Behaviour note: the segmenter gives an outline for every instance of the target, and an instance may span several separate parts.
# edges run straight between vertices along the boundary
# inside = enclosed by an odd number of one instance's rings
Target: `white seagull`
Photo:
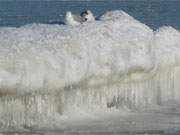
[[[85,22],[88,21],[86,22],[93,21],[95,20],[95,18],[93,14],[90,10],[86,10],[81,13],[81,17],[82,17],[84,22]]]
[[[83,23],[83,18],[81,16],[73,14],[69,11],[67,12],[66,13],[64,23],[67,25],[76,26],[82,23]]]
[[[64,23],[67,25],[76,26],[81,24],[85,22],[94,21],[95,19],[95,17],[94,17],[92,12],[90,10],[86,10],[84,11],[79,15],[74,14],[73,15],[70,11],[66,12]]]

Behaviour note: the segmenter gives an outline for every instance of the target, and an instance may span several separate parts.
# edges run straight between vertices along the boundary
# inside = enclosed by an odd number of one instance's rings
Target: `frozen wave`
[[[136,20],[132,17],[122,11],[111,11],[101,16],[99,21],[88,22],[78,26],[54,25],[34,24],[28,25],[18,28],[0,28],[0,91],[1,95],[0,100],[0,124],[4,126],[20,125],[25,127],[36,124],[40,125],[45,122],[53,121],[63,115],[74,115],[84,110],[89,110],[93,111],[98,110],[125,109],[140,109],[151,106],[176,105],[180,104],[180,92],[179,88],[180,72],[179,66],[180,60],[180,33],[172,27],[162,27],[155,32],[147,26]]]
[[[117,11],[108,13],[102,17],[100,21],[88,23],[77,27],[62,26],[54,25],[45,25],[37,24],[29,25],[19,28],[1,28],[0,33],[0,44],[1,50],[0,54],[1,60],[0,65],[1,77],[1,88],[2,86],[4,91],[6,87],[9,91],[14,91],[13,87],[21,92],[33,90],[45,89],[49,89],[53,90],[66,87],[73,84],[80,84],[82,81],[86,85],[97,85],[102,83],[117,82],[124,80],[128,74],[135,72],[142,72],[144,75],[152,70],[154,66],[152,62],[151,49],[151,44],[153,37],[153,33],[151,29],[137,21],[122,11]]]
[[[171,66],[178,66],[179,60],[179,49],[180,33],[176,30],[170,27],[163,27],[154,32],[148,27],[122,11],[115,11],[107,13],[100,18],[100,21],[92,22],[76,27],[53,25],[33,24],[18,28],[0,28],[0,59],[0,75],[1,73],[0,81],[1,91],[5,92],[8,90],[12,92],[17,90],[20,92],[26,92],[49,89],[53,90],[60,89],[72,85],[84,85],[91,86],[109,83],[130,82],[132,81],[143,80],[160,68],[162,69]]]

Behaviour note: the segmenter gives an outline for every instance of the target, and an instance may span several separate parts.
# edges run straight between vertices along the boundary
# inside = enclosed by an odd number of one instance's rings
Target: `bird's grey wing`
[[[73,15],[74,20],[76,20],[78,22],[82,23],[83,22],[83,18],[81,16],[77,15]]]

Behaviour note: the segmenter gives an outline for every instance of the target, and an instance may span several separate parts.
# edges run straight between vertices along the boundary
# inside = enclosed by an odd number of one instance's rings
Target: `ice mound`
[[[88,86],[101,85],[108,83],[114,83],[124,81],[126,77],[136,72],[139,72],[145,74],[151,71],[154,66],[152,58],[152,48],[153,33],[151,29],[137,21],[127,14],[121,11],[117,11],[113,12],[109,12],[101,17],[100,21],[92,22],[76,27],[52,25],[34,24],[18,28],[0,28],[0,59],[1,57],[0,66],[0,85],[1,91],[6,92],[6,91],[13,92],[17,91],[22,92],[27,92],[39,90],[46,90],[48,89],[53,90],[62,89],[71,85],[84,85]]]
[[[99,21],[87,22],[79,26],[56,25],[34,24],[24,26],[19,28],[0,28],[0,115],[0,125],[6,126],[19,125],[26,127],[29,125],[40,125],[45,122],[49,123],[50,120],[54,121],[59,116],[78,113],[83,110],[89,110],[93,111],[98,109],[103,110],[107,110],[112,108],[119,109],[123,108],[134,109],[138,109],[151,106],[175,105],[180,103],[180,70],[179,66],[180,62],[180,32],[171,27],[162,27],[154,31],[144,24],[136,20],[123,11],[111,11],[101,16]]]
[[[180,35],[179,31],[178,31],[171,27],[162,27],[155,32],[154,45],[152,45],[152,48],[154,52],[153,56],[155,60],[158,67],[161,68],[178,67],[180,63],[180,56],[179,52],[180,48]]]

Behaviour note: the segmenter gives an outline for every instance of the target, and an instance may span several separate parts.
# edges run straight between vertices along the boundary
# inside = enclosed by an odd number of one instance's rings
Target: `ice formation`
[[[117,109],[125,108],[132,109],[139,109],[150,106],[158,106],[167,105],[171,103],[176,104],[180,104],[180,86],[179,82],[180,78],[180,53],[180,33],[172,27],[162,27],[154,32],[153,30],[122,11],[111,11],[101,16],[99,21],[88,22],[84,24],[74,27],[63,25],[56,25],[34,24],[28,25],[18,28],[8,28],[4,27],[0,28],[0,115],[0,122],[1,128],[16,125],[28,127],[27,125],[33,125],[39,122],[44,123],[56,118],[75,113],[78,110],[106,110],[114,108]]]

